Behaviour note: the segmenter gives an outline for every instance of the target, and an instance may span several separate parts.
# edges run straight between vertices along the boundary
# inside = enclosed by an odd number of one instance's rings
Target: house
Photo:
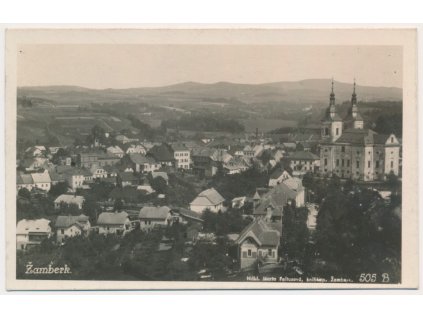
[[[137,185],[137,190],[144,192],[147,194],[151,194],[155,192],[155,190],[149,185],[139,185],[138,187]]]
[[[186,170],[191,168],[191,162],[190,151],[185,145],[178,143],[176,144],[172,144],[171,147],[173,151],[174,155],[175,163],[176,168]]]
[[[238,257],[241,270],[245,270],[254,268],[259,264],[278,263],[278,249],[280,244],[280,240],[282,228],[282,224],[280,222],[274,223],[269,223],[262,219],[257,219],[248,225],[239,235],[235,242],[238,248]]]
[[[70,205],[74,204],[75,205],[79,208],[77,209],[82,209],[83,205],[83,204],[85,200],[83,196],[79,196],[71,194],[62,194],[55,199],[54,203],[55,209],[59,209],[62,205]]]
[[[123,144],[134,142],[138,142],[140,140],[137,138],[129,138],[124,135],[117,135],[115,138],[115,140]]]
[[[58,216],[55,221],[56,237],[56,242],[61,243],[67,238],[73,237],[81,235],[88,235],[91,225],[88,216],[82,214],[78,216]]]
[[[160,169],[162,165],[158,162],[152,157],[134,153],[129,155],[130,160],[134,166],[134,171],[138,172],[147,173],[155,171]]]
[[[246,145],[242,151],[243,152],[243,156],[247,158],[251,158],[260,156],[264,149],[263,145],[259,144],[257,145]]]
[[[90,171],[93,177],[93,179],[98,179],[107,178],[108,174],[106,170],[100,166],[96,164],[94,164],[90,167]]]
[[[287,156],[289,160],[291,169],[293,170],[293,175],[302,175],[308,172],[313,172],[318,170],[320,165],[320,157],[308,151],[297,151]]]
[[[25,151],[25,153],[33,157],[40,157],[45,155],[46,151],[46,150],[45,146],[34,146],[27,148]]]
[[[241,209],[245,204],[247,200],[247,197],[245,196],[241,196],[243,197],[237,197],[233,199],[232,200],[232,208]]]
[[[150,231],[156,227],[162,227],[171,224],[172,220],[172,216],[170,210],[170,208],[166,206],[160,207],[143,207],[140,211],[139,215],[140,225],[140,229],[143,231]]]
[[[295,206],[297,207],[301,207],[305,206],[305,190],[302,184],[302,180],[296,177],[292,177],[287,179],[283,181],[284,186],[285,185],[291,190],[295,193]]]
[[[140,145],[131,145],[127,148],[126,153],[127,154],[141,154],[145,155],[147,151],[146,150],[144,146]]]
[[[30,192],[34,186],[34,182],[32,178],[31,174],[25,174],[17,173],[16,177],[17,177],[16,185],[17,187],[17,191],[18,191],[23,188],[27,188]]]
[[[147,156],[151,157],[153,158],[163,166],[173,166],[175,162],[175,160],[172,148],[168,145],[166,144],[162,144],[160,145],[156,145],[154,146],[148,151]]]
[[[85,177],[84,172],[80,169],[71,169],[65,172],[65,179],[69,187],[74,191],[79,188],[83,188],[84,180],[85,182]]]
[[[122,187],[137,185],[139,181],[138,180],[137,176],[136,176],[131,172],[121,172],[118,174],[117,181],[121,186]]]
[[[25,219],[21,220],[17,223],[16,234],[16,244],[17,250],[26,250],[31,247],[38,245],[44,240],[50,238],[52,231],[50,225],[50,220],[42,218],[44,219],[29,220]]]
[[[254,218],[263,218],[270,221],[281,220],[282,218],[284,206],[288,204],[295,204],[296,207],[302,207],[306,203],[304,202],[305,192],[300,179],[296,178],[290,178],[272,188],[271,190],[260,197],[259,201],[255,203],[253,214]]]
[[[162,171],[158,171],[156,172],[151,172],[151,176],[153,180],[154,179],[158,177],[159,177],[163,178],[166,182],[167,186],[169,182],[169,178],[167,173]]]
[[[121,236],[125,235],[127,232],[131,231],[131,223],[127,213],[122,211],[123,212],[103,212],[98,216],[97,223],[98,233],[101,234],[107,235],[111,234],[115,234]]]
[[[216,159],[216,154],[217,150],[208,148],[195,148],[192,154],[193,168],[194,172],[199,175],[205,177],[210,177],[214,176],[217,172],[220,165]]]
[[[106,150],[108,154],[115,156],[119,158],[122,158],[124,156],[125,152],[118,146],[111,146],[106,149]]]
[[[225,200],[214,188],[210,188],[201,192],[190,204],[190,210],[200,213],[208,209],[213,212],[220,212],[223,208],[223,203]]]
[[[38,170],[47,168],[49,162],[47,158],[40,157],[36,157],[34,158],[27,158],[23,160],[20,161],[20,166],[25,169],[25,171],[29,172],[33,172],[38,171]]]
[[[223,164],[223,168],[226,174],[236,174],[241,173],[249,169],[249,165],[246,162],[244,158],[240,157],[235,157],[233,158],[232,158],[227,162]]]
[[[32,173],[31,176],[34,182],[34,186],[35,188],[43,190],[47,192],[50,190],[51,186],[51,181],[49,173],[47,170],[45,170],[41,173]]]
[[[104,153],[104,152],[97,151],[94,151],[90,152],[83,152],[78,154],[78,163],[80,167],[86,168],[90,169],[93,166],[103,167],[109,165],[113,165],[117,164],[120,160],[121,159],[116,156],[112,155]]]
[[[281,183],[285,180],[291,178],[291,177],[287,171],[285,170],[276,170],[270,176],[268,185],[269,187],[273,187]]]

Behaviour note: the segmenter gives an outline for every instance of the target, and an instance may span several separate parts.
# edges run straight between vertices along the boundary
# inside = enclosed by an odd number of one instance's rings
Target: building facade
[[[386,176],[392,173],[397,176],[401,174],[399,166],[400,158],[400,143],[397,137],[393,134],[386,135],[377,133],[370,129],[366,129],[364,121],[359,111],[357,103],[357,97],[354,84],[354,89],[349,110],[345,118],[342,121],[335,106],[335,96],[332,83],[332,91],[330,97],[330,104],[322,121],[322,141],[320,145],[320,174],[327,176],[335,175],[342,178],[364,181],[369,181],[384,180]]]

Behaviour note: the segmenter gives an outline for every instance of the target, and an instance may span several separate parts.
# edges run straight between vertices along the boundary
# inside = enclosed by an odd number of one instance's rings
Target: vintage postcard
[[[6,35],[6,177],[7,289],[12,290],[232,289],[418,288],[417,123],[417,62],[416,29],[314,29],[187,27],[160,28],[120,29],[8,29]]]

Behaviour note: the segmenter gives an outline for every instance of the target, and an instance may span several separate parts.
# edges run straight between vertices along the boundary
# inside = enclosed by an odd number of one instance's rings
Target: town
[[[328,105],[321,114],[318,127],[281,129],[263,133],[258,127],[252,132],[243,131],[237,122],[230,119],[217,120],[221,130],[186,133],[186,126],[200,124],[205,118],[186,113],[175,107],[171,110],[194,121],[187,124],[183,119],[175,123],[170,120],[157,137],[150,125],[128,115],[132,127],[123,129],[106,129],[98,124],[88,128],[85,138],[66,145],[57,142],[26,144],[17,150],[17,224],[16,237],[17,259],[17,277],[21,279],[36,279],[38,275],[24,276],[29,261],[35,267],[44,267],[53,262],[56,267],[68,266],[71,273],[60,274],[62,279],[102,280],[184,280],[247,281],[247,277],[264,277],[264,281],[273,281],[280,277],[293,280],[316,276],[316,282],[335,276],[357,282],[361,273],[383,272],[389,274],[390,282],[400,281],[401,243],[401,137],[374,122],[370,122],[362,111],[354,81],[350,101],[341,105],[336,103],[334,81],[328,89]],[[23,107],[33,107],[31,99],[22,99]]]

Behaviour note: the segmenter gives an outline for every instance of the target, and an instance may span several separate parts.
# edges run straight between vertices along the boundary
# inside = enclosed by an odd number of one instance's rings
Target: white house
[[[77,206],[78,206],[79,209],[82,209],[83,204],[85,200],[83,196],[79,196],[71,194],[62,194],[55,199],[54,204],[56,209],[59,209],[62,204],[70,205],[73,204]]]
[[[80,170],[78,170],[74,169],[76,170],[71,170],[67,172],[66,173],[66,180],[69,187],[74,191],[79,188],[82,188],[84,183],[85,179],[84,173]]]
[[[58,243],[62,243],[65,239],[81,235],[88,235],[91,226],[89,220],[88,216],[82,214],[78,216],[58,216],[55,223],[56,235],[56,239]]]
[[[128,213],[121,211],[123,212],[102,212],[98,217],[97,223],[98,229],[98,233],[106,235],[113,234],[122,236],[126,234],[127,232],[131,231],[131,223],[128,216]]]
[[[48,192],[50,190],[51,186],[51,179],[48,171],[47,170],[43,170],[45,171],[41,173],[32,173],[31,176],[34,182],[34,187]]]
[[[92,165],[90,169],[90,171],[94,179],[103,178],[107,178],[108,173],[107,172],[106,170],[101,167],[100,167],[96,165]]]
[[[16,236],[16,244],[17,250],[25,250],[33,246],[38,245],[44,240],[49,238],[53,234],[50,225],[50,220],[45,219],[28,220],[26,219],[21,220],[17,223]]]
[[[146,149],[141,145],[132,145],[126,150],[126,154],[141,154],[145,155],[146,153]]]
[[[144,231],[149,231],[155,227],[166,226],[171,224],[172,217],[170,212],[170,208],[166,206],[160,207],[143,207],[140,211],[139,215],[140,225],[140,229]]]
[[[273,223],[267,222],[262,219],[257,219],[247,226],[240,234],[236,241],[235,241],[238,246],[238,257],[241,270],[253,268],[259,263],[266,264],[273,263],[277,263],[278,257],[278,248],[280,244],[281,228],[281,223]]]
[[[190,210],[200,213],[208,209],[213,212],[218,212],[223,210],[223,202],[226,200],[213,188],[205,190],[198,195],[190,204]]]
[[[106,150],[108,154],[116,156],[119,158],[122,158],[124,156],[125,152],[118,146],[111,146],[106,149]]]
[[[273,172],[269,179],[268,187],[273,187],[290,178],[292,178],[286,170],[280,171],[282,170],[278,170],[274,172]]]
[[[181,169],[189,169],[191,168],[190,164],[191,160],[190,155],[190,151],[185,145],[181,144],[173,144],[171,147],[174,153],[175,164],[176,168]]]
[[[27,148],[25,152],[29,154],[34,157],[43,156],[46,151],[46,150],[45,146],[41,146],[37,145],[39,146],[35,146]]]

